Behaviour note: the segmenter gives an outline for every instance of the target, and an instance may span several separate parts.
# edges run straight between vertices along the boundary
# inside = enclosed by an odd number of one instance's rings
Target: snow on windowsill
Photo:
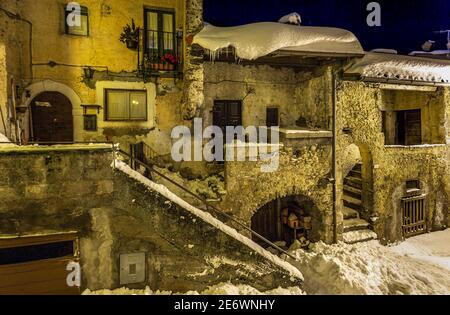
[[[278,266],[289,272],[291,276],[303,281],[304,279],[302,274],[299,270],[289,263],[274,255],[269,252],[250,239],[241,234],[236,230],[230,227],[213,217],[211,214],[201,210],[191,205],[172,192],[165,186],[154,182],[145,177],[141,174],[131,169],[128,165],[121,161],[115,160],[112,165],[112,167],[128,175],[129,177],[138,181],[150,189],[162,195],[181,207],[190,212],[204,221],[225,233],[248,247],[254,251]]]
[[[420,145],[385,145],[384,147],[388,149],[400,149],[398,148],[404,149],[408,149],[427,148],[442,148],[447,146],[447,144],[424,144]]]

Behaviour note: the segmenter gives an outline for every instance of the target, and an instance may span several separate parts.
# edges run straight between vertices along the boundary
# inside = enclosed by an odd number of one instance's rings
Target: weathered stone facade
[[[141,288],[147,285],[154,289],[184,292],[191,290],[202,290],[211,285],[230,280],[249,284],[262,290],[295,284],[287,273],[260,256],[244,245],[161,196],[112,168],[112,149],[105,147],[81,147],[33,148],[24,148],[4,150],[0,153],[0,191],[3,199],[0,205],[0,234],[5,237],[78,231],[80,243],[83,288],[98,289],[119,287],[119,254],[145,252],[147,256],[147,273],[145,283],[129,286],[133,288]]]
[[[34,97],[45,91],[59,92],[69,98],[72,104],[74,125],[74,141],[113,141],[122,143],[124,148],[130,143],[144,141],[159,153],[164,154],[170,152],[170,134],[173,124],[182,122],[180,106],[183,82],[172,78],[153,78],[146,83],[137,73],[138,67],[138,51],[128,49],[119,39],[123,27],[134,19],[137,26],[144,27],[144,8],[148,7],[174,10],[176,19],[174,31],[180,30],[183,35],[181,46],[184,42],[185,18],[185,1],[177,0],[152,0],[132,1],[116,0],[108,1],[106,10],[103,3],[93,0],[77,1],[80,5],[88,7],[90,36],[76,36],[64,34],[64,8],[67,3],[55,0],[29,1],[4,0],[0,6],[15,15],[0,12],[0,65],[4,62],[2,56],[2,45],[6,46],[7,76],[14,79],[15,84],[19,87],[17,106],[29,106]],[[106,121],[104,99],[101,92],[105,88],[147,90],[147,120],[142,122],[138,121]],[[97,115],[98,131],[84,131],[82,104],[96,104],[102,107],[99,113],[95,110],[88,113]],[[11,97],[11,85],[3,87],[8,80],[0,82],[0,103],[5,114],[6,100]],[[24,130],[24,141],[30,138],[29,110],[18,116],[22,121],[21,126]],[[95,70],[92,80],[84,78],[84,70],[87,66]],[[29,53],[30,39],[32,43],[32,61]],[[3,66],[0,67],[0,75],[4,76]],[[0,132],[4,128],[0,122]],[[184,51],[179,53],[182,59]]]
[[[352,145],[358,146],[360,150],[364,167],[363,171],[364,189],[367,193],[364,202],[364,207],[368,212],[366,217],[374,217],[374,228],[380,238],[385,242],[394,242],[402,239],[402,216],[400,206],[406,190],[405,185],[407,180],[418,179],[422,185],[422,190],[426,194],[427,210],[427,231],[438,230],[448,226],[450,194],[449,187],[450,175],[449,144],[445,142],[445,133],[448,139],[449,101],[447,88],[439,88],[436,92],[410,91],[388,91],[381,89],[379,85],[351,82],[343,82],[340,86],[338,93],[338,159],[340,166],[345,165],[345,151]],[[385,139],[382,126],[382,112],[386,107],[399,106],[403,104],[407,109],[426,107],[424,115],[430,118],[423,120],[423,140],[426,145],[416,146],[385,146]],[[337,178],[341,187],[343,178],[346,175],[340,167],[340,174]],[[351,130],[351,134],[344,134],[343,128]]]

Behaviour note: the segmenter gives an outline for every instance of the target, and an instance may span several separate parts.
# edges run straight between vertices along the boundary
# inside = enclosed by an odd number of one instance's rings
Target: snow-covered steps
[[[377,234],[371,230],[367,229],[363,229],[363,230],[352,231],[346,232],[343,234],[343,239],[345,243],[349,244],[353,244],[361,242],[364,242],[377,239]]]
[[[353,219],[359,218],[359,213],[355,210],[344,206],[343,211],[344,220]]]
[[[366,229],[368,228],[370,224],[366,221],[362,219],[356,218],[354,219],[352,219],[344,220],[344,232],[355,231],[359,230]]]

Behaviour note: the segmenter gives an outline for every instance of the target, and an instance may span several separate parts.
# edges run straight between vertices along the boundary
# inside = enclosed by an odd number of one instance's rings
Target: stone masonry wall
[[[333,212],[332,187],[329,180],[331,173],[331,145],[316,145],[312,144],[295,150],[291,149],[284,149],[280,151],[280,163],[278,171],[271,173],[261,173],[261,164],[267,162],[226,162],[226,184],[227,194],[221,206],[250,226],[252,216],[262,207],[275,199],[298,195],[302,195],[313,201],[318,212],[311,214],[314,219],[313,227],[316,232],[314,236],[316,242],[320,240],[329,243],[333,243]]]
[[[145,252],[147,256],[147,274],[145,283],[129,286],[137,289],[149,284],[152,289],[170,290],[176,292],[184,292],[190,290],[202,290],[211,285],[230,280],[251,285],[262,290],[293,285],[287,273],[261,257],[245,246],[157,194],[150,191],[124,174],[111,168],[112,154],[110,147],[84,147],[25,148],[0,150],[0,194],[2,198],[0,205],[0,235],[4,237],[78,231],[80,242],[83,288],[98,289],[119,287],[119,255],[125,253]]]
[[[357,145],[361,152],[363,163],[363,184],[369,193],[367,198],[363,201],[369,217],[374,217],[374,228],[380,238],[385,242],[393,242],[402,240],[401,221],[401,200],[404,196],[406,180],[416,179],[420,180],[423,190],[427,195],[427,231],[438,230],[448,226],[448,220],[450,208],[450,173],[449,144],[435,145],[427,145],[415,147],[384,146],[384,135],[382,131],[382,118],[381,111],[385,106],[382,91],[375,85],[353,82],[344,82],[339,86],[338,97],[338,158],[345,156],[345,152],[352,145]],[[440,119],[436,122],[435,131],[448,125],[449,113],[449,107],[448,91],[438,90],[435,95],[446,95],[440,98],[440,109],[446,116],[445,120]],[[342,187],[342,182],[344,174],[340,173],[338,177],[338,186]],[[344,134],[343,128],[351,128],[351,134]],[[338,190],[339,196],[338,200],[342,200],[342,191]],[[337,164],[345,165],[345,161],[340,159]],[[414,91],[410,93],[425,93]]]

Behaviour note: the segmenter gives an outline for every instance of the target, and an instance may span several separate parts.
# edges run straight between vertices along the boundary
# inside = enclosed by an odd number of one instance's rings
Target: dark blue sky
[[[388,48],[397,49],[401,53],[408,53],[414,50],[421,50],[421,45],[428,39],[437,40],[437,49],[446,49],[447,36],[432,33],[436,31],[450,29],[450,0],[377,0],[382,9],[382,27],[369,27],[366,22],[367,16],[370,12],[366,10],[367,4],[374,0],[204,0],[205,16],[205,21],[218,26],[230,26],[263,21],[276,21],[282,16],[292,12],[297,12],[302,15],[303,25],[314,26],[328,26],[344,28],[353,32],[360,40],[365,50],[370,50],[376,48]]]

